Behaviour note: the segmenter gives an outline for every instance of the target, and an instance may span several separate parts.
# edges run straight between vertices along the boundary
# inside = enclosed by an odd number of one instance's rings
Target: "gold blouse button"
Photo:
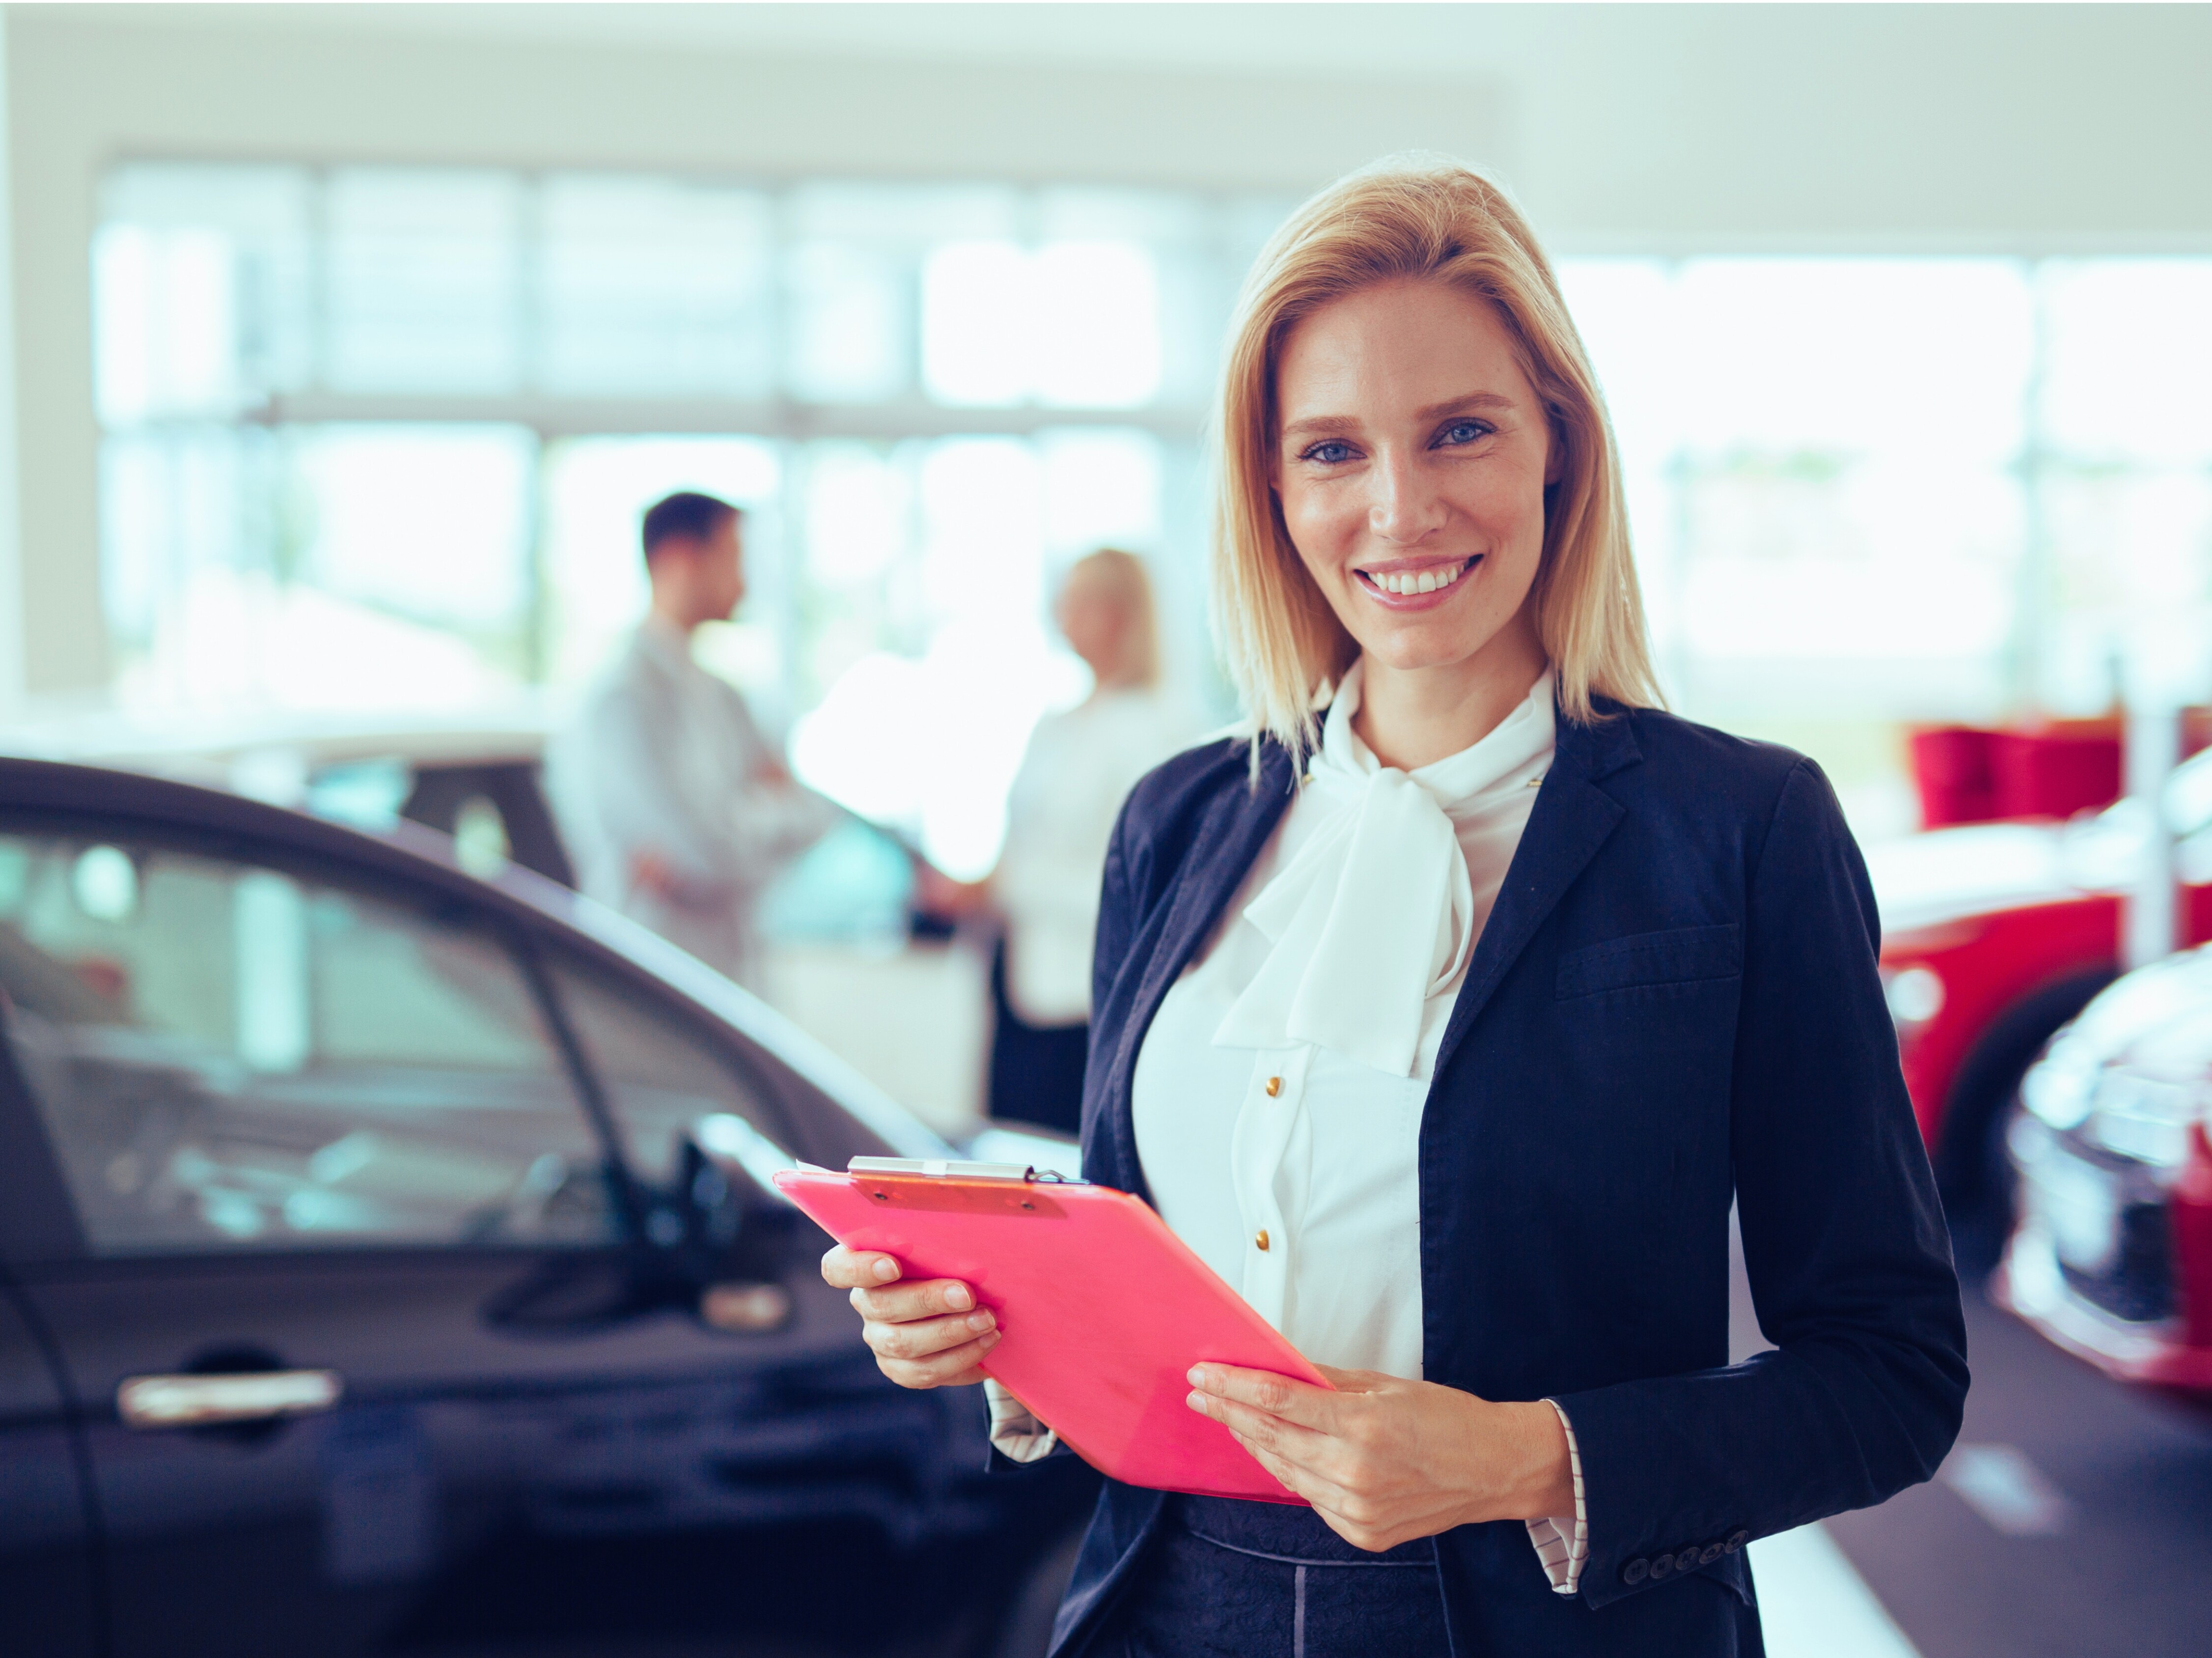
[[[1269,1234],[1264,1228],[1256,1232],[1255,1240],[1256,1247],[1263,1253],[1269,1249]]]
[[[1265,1085],[1265,1092],[1269,1098],[1279,1097],[1282,1088],[1282,1078],[1279,1076],[1273,1076],[1267,1079]]]

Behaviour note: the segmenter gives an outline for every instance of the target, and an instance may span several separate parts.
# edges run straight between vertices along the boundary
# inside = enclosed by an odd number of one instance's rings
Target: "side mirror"
[[[684,1143],[675,1204],[677,1237],[668,1251],[677,1275],[687,1283],[702,1287],[702,1317],[718,1328],[757,1330],[779,1326],[789,1315],[790,1298],[781,1282],[803,1217],[771,1184],[774,1172],[793,1166],[793,1160],[743,1119],[723,1112],[694,1122]]]

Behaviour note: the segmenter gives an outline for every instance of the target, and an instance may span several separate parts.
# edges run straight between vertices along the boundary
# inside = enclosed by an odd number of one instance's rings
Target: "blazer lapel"
[[[1134,1141],[1133,1107],[1133,1069],[1143,1039],[1168,991],[1212,930],[1291,802],[1293,783],[1285,751],[1270,742],[1263,757],[1261,777],[1256,789],[1240,788],[1215,804],[1199,828],[1127,1016],[1121,1027],[1109,1094],[1115,1154],[1126,1178],[1121,1187],[1151,1202]]]
[[[1611,718],[1598,725],[1582,725],[1558,716],[1553,759],[1485,928],[1478,939],[1431,1074],[1438,1077],[1504,976],[1625,814],[1625,808],[1596,785],[1595,780],[1642,758],[1623,710],[1613,707]]]

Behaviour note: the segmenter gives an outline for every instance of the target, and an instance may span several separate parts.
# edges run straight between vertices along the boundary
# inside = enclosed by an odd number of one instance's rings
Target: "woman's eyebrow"
[[[1426,422],[1450,413],[1486,409],[1510,410],[1516,406],[1516,399],[1505,394],[1490,392],[1471,392],[1416,411],[1418,418]],[[1358,430],[1362,424],[1357,418],[1347,416],[1312,416],[1286,424],[1280,430],[1281,441],[1286,442],[1303,437],[1336,435]]]
[[[1497,409],[1510,410],[1515,406],[1516,399],[1505,394],[1478,391],[1425,407],[1418,412],[1422,419],[1431,419],[1449,413],[1478,409]]]
[[[1316,416],[1290,423],[1282,428],[1280,435],[1283,441],[1310,435],[1333,435],[1357,430],[1360,424],[1356,418],[1346,416]]]

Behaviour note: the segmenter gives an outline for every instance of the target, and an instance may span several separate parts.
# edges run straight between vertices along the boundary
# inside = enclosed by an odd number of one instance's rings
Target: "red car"
[[[2065,820],[2069,804],[2094,806],[2117,792],[2120,753],[2117,736],[2071,734],[2055,739],[1985,733],[2011,745],[1997,753],[2027,778],[1996,802],[2045,816],[1943,827],[1867,849],[1884,930],[1881,968],[1899,1035],[1903,1070],[1950,1215],[1968,1241],[1994,1250],[2008,1231],[2011,1175],[2004,1145],[2007,1120],[2022,1077],[2046,1043],[2120,972],[2125,893],[2133,882],[2150,830],[2139,805],[2127,802]],[[2212,838],[2201,833],[2179,847],[2174,942],[2184,947],[2212,938]],[[2212,754],[2188,759],[2172,775],[2165,798],[2187,819],[2212,817]],[[1961,808],[1960,792],[1927,739],[1916,740],[1916,767],[1931,821]],[[2072,776],[2052,776],[2057,762],[2071,763]]]
[[[2027,1073],[2008,1137],[2021,1212],[1995,1287],[2001,1299],[2051,1341],[2124,1380],[2212,1394],[2212,1141],[2207,1138],[2207,1104],[2212,1102],[2212,947],[2182,953],[2122,978],[2088,1005]]]

